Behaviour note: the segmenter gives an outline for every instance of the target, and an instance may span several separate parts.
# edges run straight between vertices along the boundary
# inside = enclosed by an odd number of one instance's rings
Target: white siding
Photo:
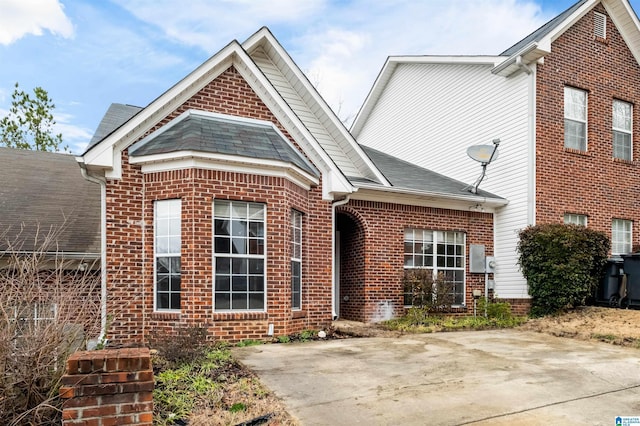
[[[257,49],[251,53],[251,57],[289,105],[322,147],[346,176],[359,177],[372,177],[370,176],[365,176],[352,160],[354,156],[350,156],[344,151],[348,147],[343,147],[327,130],[325,126],[319,121],[317,113],[311,110],[308,103],[301,98],[299,93],[302,88],[297,88],[292,87],[288,79],[281,72],[279,67],[271,61],[270,57],[261,49]]]
[[[357,137],[359,142],[470,184],[480,175],[481,166],[465,154],[470,145],[491,144],[494,138],[500,138],[499,159],[487,167],[487,174],[480,188],[508,199],[510,203],[495,214],[496,295],[503,298],[516,298],[527,297],[526,283],[517,266],[517,232],[528,225],[529,179],[528,86],[531,78],[524,73],[508,79],[491,74],[491,66],[459,64],[399,64]]]

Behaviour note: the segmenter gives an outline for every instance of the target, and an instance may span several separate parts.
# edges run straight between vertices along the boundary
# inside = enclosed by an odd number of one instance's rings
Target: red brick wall
[[[640,144],[640,122],[637,118],[640,113],[640,68],[611,20],[607,16],[607,40],[594,39],[594,12],[593,10],[552,43],[552,51],[537,68],[536,181],[536,223],[562,222],[564,213],[584,214],[588,216],[588,227],[611,234],[611,223],[613,218],[636,220],[633,239],[634,244],[640,242],[637,226],[640,215],[640,201],[637,190],[640,186]],[[564,149],[564,91],[565,84],[588,91],[588,123],[587,136],[588,152],[581,153]],[[614,160],[612,156],[612,99],[619,99],[634,104],[633,137],[633,162]],[[605,9],[599,4],[595,10],[606,15]]]
[[[154,388],[153,372],[151,366],[149,350],[145,348],[124,349],[75,352],[67,361],[66,373],[62,378],[62,385],[60,395],[63,400],[63,426],[79,425],[85,426],[94,425],[152,425],[153,407],[152,393]]]
[[[493,254],[493,219],[492,214],[386,203],[352,200],[346,206],[338,207],[338,211],[359,220],[363,231],[357,231],[358,235],[364,235],[364,276],[360,278],[363,288],[362,292],[358,289],[354,302],[341,300],[341,314],[349,315],[348,319],[370,322],[379,318],[389,306],[395,316],[404,314],[403,291],[401,280],[404,264],[404,230],[408,228],[448,231],[461,231],[466,233],[466,256],[465,260],[466,272],[465,301],[468,312],[472,312],[473,306],[472,289],[484,289],[484,274],[469,274],[468,249],[469,244],[485,244],[487,256]],[[348,277],[344,287],[341,281],[341,295],[349,291],[346,287],[349,283],[348,272],[343,269],[340,277]]]
[[[109,180],[107,187],[107,211],[109,312],[112,317],[108,338],[121,342],[147,340],[152,332],[173,332],[184,326],[205,326],[213,339],[237,340],[267,337],[268,325],[273,323],[275,336],[329,326],[331,319],[331,255],[331,203],[322,200],[321,185],[307,191],[283,178],[195,169],[142,174],[139,166],[129,164],[126,152],[122,156],[122,180]],[[235,313],[213,313],[212,207],[214,199],[235,200],[265,203],[267,211],[267,312]],[[171,198],[182,198],[182,297],[180,313],[153,312],[153,201]],[[230,68],[165,119],[163,125],[184,111],[191,108],[271,121],[287,134],[268,109],[234,69]],[[303,306],[300,312],[291,311],[290,270],[290,220],[291,208],[303,212]]]

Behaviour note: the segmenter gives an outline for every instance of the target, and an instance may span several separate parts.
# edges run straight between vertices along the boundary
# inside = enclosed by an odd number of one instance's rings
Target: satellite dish
[[[484,164],[488,164],[492,161],[497,159],[498,157],[497,145],[477,145],[467,148],[467,155],[474,160]]]
[[[500,139],[495,139],[492,141],[493,145],[476,145],[472,146],[467,149],[467,155],[474,160],[480,162],[482,167],[482,172],[480,176],[473,185],[469,188],[470,192],[476,194],[479,186],[485,176],[486,170],[486,166],[498,158],[498,147],[500,143]]]

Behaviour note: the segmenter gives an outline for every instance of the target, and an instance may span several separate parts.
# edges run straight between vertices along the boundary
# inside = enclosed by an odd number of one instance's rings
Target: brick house
[[[144,342],[154,330],[175,331],[177,327],[204,326],[214,339],[236,340],[274,336],[327,327],[335,317],[370,322],[402,314],[405,304],[401,277],[405,267],[423,267],[446,276],[454,285],[455,308],[469,310],[472,289],[485,289],[487,275],[469,270],[469,245],[483,245],[487,255],[493,254],[493,212],[508,201],[483,190],[470,194],[464,183],[358,144],[266,27],[243,43],[233,41],[143,109],[114,103],[108,110],[88,148],[77,160],[90,178],[102,183],[103,267],[109,339],[125,342]]]
[[[350,130],[359,142],[463,181],[471,181],[479,172],[478,164],[470,159],[460,160],[468,146],[501,139],[499,159],[490,165],[482,187],[509,199],[509,204],[495,212],[495,295],[525,306],[528,302],[527,285],[517,266],[517,232],[528,225],[558,222],[581,224],[607,233],[612,238],[612,255],[628,253],[640,240],[636,225],[640,219],[640,205],[637,191],[640,186],[640,148],[636,141],[640,135],[640,123],[634,116],[634,107],[640,104],[640,28],[638,19],[627,0],[581,0],[528,36],[497,56],[411,57],[399,56],[388,59]]]

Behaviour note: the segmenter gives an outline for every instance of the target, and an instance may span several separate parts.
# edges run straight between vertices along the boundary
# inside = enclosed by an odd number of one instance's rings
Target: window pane
[[[170,263],[170,258],[166,257],[157,257],[156,260],[156,273],[159,274],[169,273]]]
[[[264,297],[263,293],[250,293],[249,296],[249,309],[264,309]]]
[[[242,293],[238,294],[234,293],[232,294],[231,303],[231,309],[236,310],[245,310],[248,308],[247,301],[247,295],[246,293]]]
[[[585,123],[581,123],[569,120],[565,120],[565,147],[582,151],[586,151],[586,127]]]
[[[249,291],[256,292],[260,292],[264,291],[264,277],[261,275],[253,275],[249,277]]]
[[[623,133],[619,131],[613,131],[613,157],[630,161],[632,160],[631,151],[631,133]]]
[[[247,254],[247,240],[243,238],[233,238],[232,241],[232,248],[233,248],[232,252],[235,254]]]
[[[230,274],[231,272],[231,259],[229,258],[224,258],[218,257],[215,262],[216,274]]]
[[[582,121],[586,121],[586,92],[581,90],[568,87],[565,87],[565,97],[564,101],[565,113],[565,117],[568,118]]]
[[[180,293],[171,293],[170,298],[170,309],[180,309]]]
[[[216,237],[215,240],[215,245],[214,249],[216,253],[230,253],[231,244],[231,240],[230,238],[222,237]]]
[[[216,276],[215,279],[215,291],[218,292],[222,291],[227,292],[231,290],[231,289],[230,285],[231,281],[229,276]]]
[[[264,205],[255,203],[250,203],[249,206],[249,218],[253,220],[258,220],[263,221],[264,219]]]
[[[617,100],[613,100],[613,128],[623,130],[630,132],[631,130],[631,124],[632,120],[631,115],[632,108],[630,103]]]
[[[261,259],[249,259],[248,272],[250,274],[255,275],[259,275],[263,274],[264,266],[264,261]]]
[[[157,284],[157,291],[164,292],[170,291],[169,290],[169,276],[167,275],[158,275]]]
[[[245,292],[248,290],[247,287],[247,277],[245,276],[233,276],[232,281],[232,292]]]
[[[229,310],[230,308],[230,294],[228,293],[216,293],[215,296],[215,309],[218,310]]]
[[[247,274],[247,259],[243,258],[236,258],[232,259],[232,272],[234,275],[237,274]]]
[[[217,219],[214,221],[215,225],[215,235],[220,236],[226,236],[230,235],[230,220]]]
[[[232,205],[232,211],[231,213],[233,218],[240,219],[247,219],[247,204],[243,202],[233,202]]]
[[[214,203],[214,213],[215,217],[222,217],[226,218],[230,217],[231,208],[230,206],[230,202],[226,201],[217,201],[217,199]]]
[[[232,235],[238,237],[246,237],[247,235],[247,221],[236,220],[232,220]]]
[[[179,275],[175,276],[172,276],[171,281],[171,292],[180,292],[181,288],[181,279]]]
[[[157,296],[157,308],[160,309],[169,309],[169,293],[158,293]]]

